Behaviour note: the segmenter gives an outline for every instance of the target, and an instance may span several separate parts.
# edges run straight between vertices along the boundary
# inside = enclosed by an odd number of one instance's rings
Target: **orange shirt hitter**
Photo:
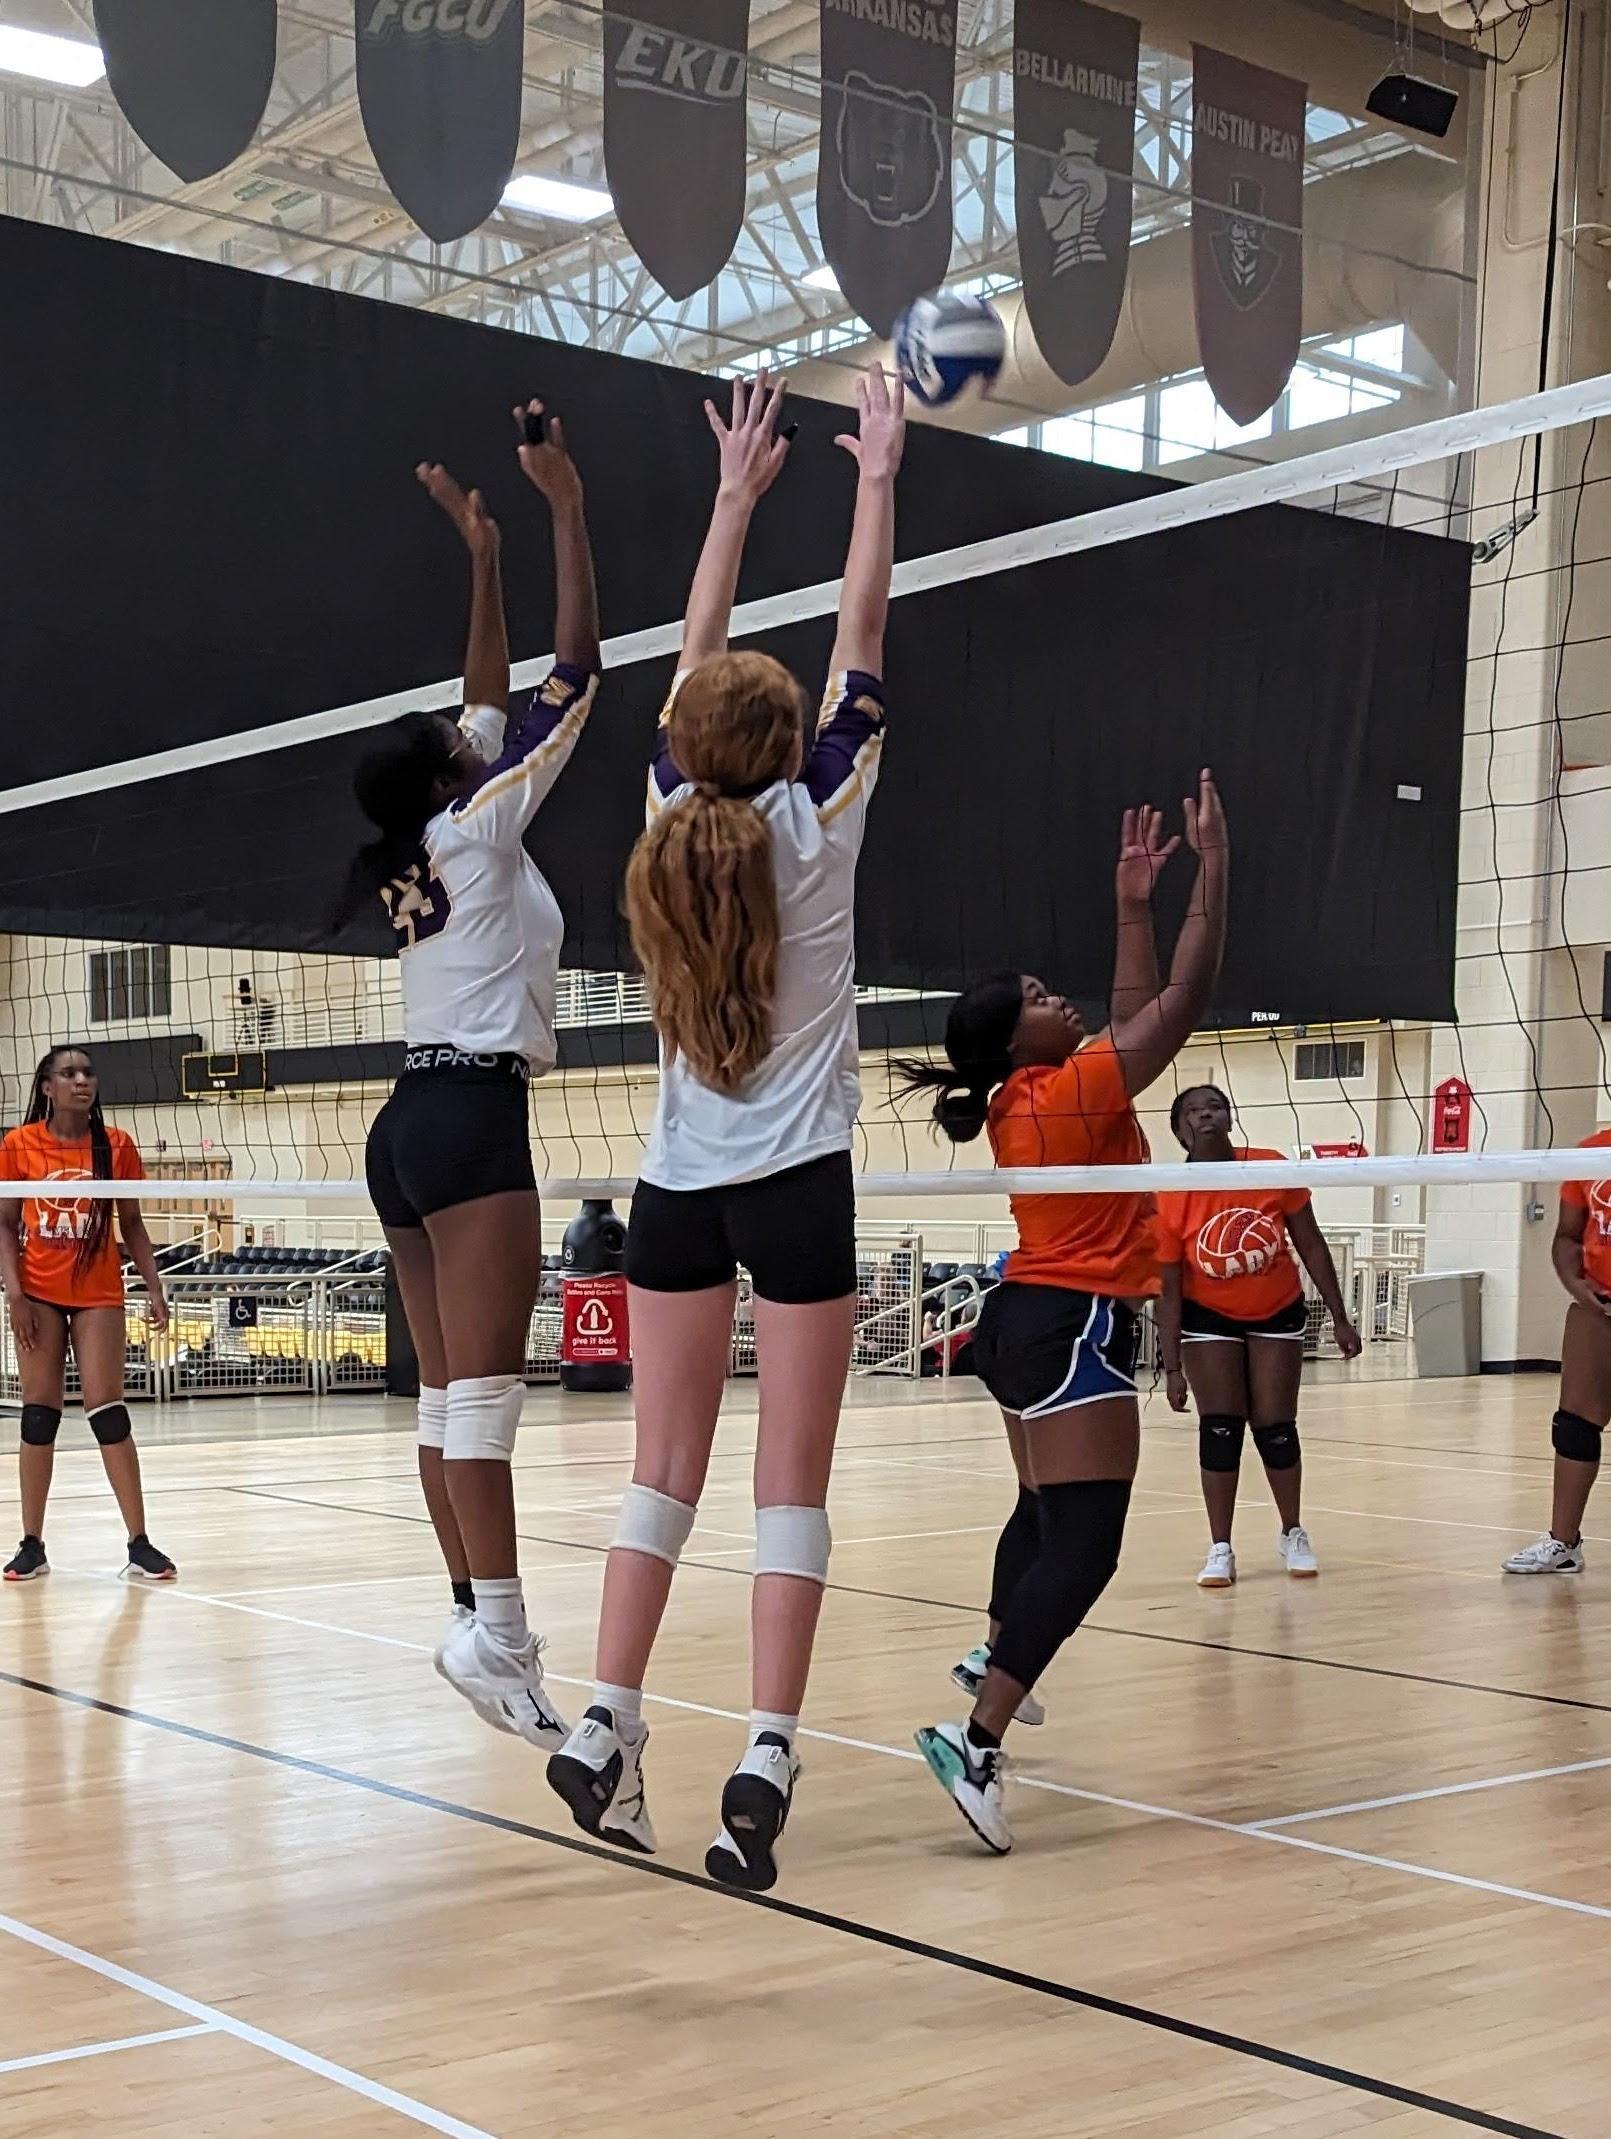
[[[109,1225],[94,1258],[81,1265],[77,1255],[93,1210],[93,1200],[56,1194],[24,1198],[21,1240],[22,1286],[29,1297],[63,1309],[122,1306],[125,1291],[114,1223]],[[60,1139],[41,1121],[11,1129],[0,1145],[0,1183],[61,1183],[95,1178],[91,1136],[72,1141]],[[126,1132],[109,1126],[113,1180],[136,1181],[145,1178],[138,1150]]]
[[[999,1167],[1145,1164],[1151,1155],[1131,1102],[1118,1052],[1105,1033],[1061,1065],[1020,1068],[1002,1086],[990,1108],[988,1124],[993,1153]],[[1146,1193],[1020,1194],[1010,1198],[1020,1242],[1004,1269],[1005,1280],[1129,1299],[1154,1296],[1159,1291],[1153,1197]]]
[[[1585,1210],[1587,1214],[1582,1244],[1584,1272],[1590,1283],[1603,1294],[1611,1297],[1611,1177],[1604,1181],[1575,1181],[1561,1184],[1561,1205]],[[1611,1128],[1583,1138],[1580,1148],[1591,1149],[1611,1146]]]
[[[1159,1260],[1162,1265],[1181,1265],[1183,1297],[1239,1321],[1262,1321],[1280,1312],[1302,1295],[1302,1282],[1287,1239],[1286,1218],[1311,1204],[1310,1192],[1301,1188],[1166,1192],[1158,1197]],[[1243,1148],[1234,1155],[1241,1161],[1281,1160],[1286,1154],[1273,1149]]]

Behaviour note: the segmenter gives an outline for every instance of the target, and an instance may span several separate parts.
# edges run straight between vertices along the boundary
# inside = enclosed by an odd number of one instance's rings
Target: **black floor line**
[[[1327,1658],[1087,1621],[1080,1632],[1135,1640],[1355,1674],[1591,1712],[1611,1713],[1611,1703]],[[829,1580],[828,1592],[905,1604],[982,1619],[984,1606]],[[429,1527],[428,1516],[303,1498],[260,1487],[238,1486],[223,1490],[311,1507]],[[521,1542],[603,1556],[609,1547],[536,1533],[519,1533]],[[749,1579],[748,1569],[690,1559],[683,1563],[710,1572]]]
[[[587,1857],[616,1871],[635,1872],[706,1892],[716,1899],[743,1904],[1032,1993],[1435,2114],[1467,2127],[1520,2139],[1562,2139],[1560,2135],[1341,2066],[904,1935],[770,1895],[753,1895],[721,1886],[687,1870],[422,1793],[372,1777],[145,1712],[0,1669],[0,1683],[290,1770]]]

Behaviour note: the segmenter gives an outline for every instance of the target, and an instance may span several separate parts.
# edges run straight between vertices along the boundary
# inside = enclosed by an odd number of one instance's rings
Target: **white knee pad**
[[[417,1409],[417,1437],[419,1446],[439,1450],[444,1448],[448,1417],[448,1397],[446,1389],[432,1388],[422,1384],[418,1392]]]
[[[755,1575],[790,1575],[826,1584],[831,1547],[831,1528],[826,1510],[822,1507],[766,1506],[755,1510],[756,1540]]]
[[[443,1453],[446,1461],[511,1461],[524,1402],[524,1386],[516,1376],[491,1376],[451,1381],[446,1394],[447,1417]]]
[[[640,1552],[659,1559],[675,1568],[696,1520],[697,1509],[651,1488],[633,1482],[625,1490],[612,1547]]]

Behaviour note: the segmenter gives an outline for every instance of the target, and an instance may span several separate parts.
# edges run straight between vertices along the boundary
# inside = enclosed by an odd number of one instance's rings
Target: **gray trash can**
[[[1481,1272],[1439,1272],[1410,1278],[1408,1287],[1416,1372],[1422,1378],[1473,1376],[1481,1370]]]

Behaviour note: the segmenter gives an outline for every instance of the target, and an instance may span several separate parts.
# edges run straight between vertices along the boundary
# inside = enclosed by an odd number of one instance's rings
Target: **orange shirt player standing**
[[[50,1571],[42,1533],[65,1392],[66,1357],[70,1346],[78,1369],[86,1413],[129,1536],[126,1577],[149,1582],[172,1581],[177,1569],[146,1535],[140,1467],[124,1397],[126,1339],[123,1280],[110,1200],[62,1193],[64,1184],[92,1179],[139,1181],[144,1173],[132,1139],[104,1122],[94,1064],[83,1049],[57,1046],[48,1052],[35,1073],[26,1120],[0,1143],[0,1271],[19,1357],[23,1403],[20,1462],[23,1539],[3,1571],[6,1581],[32,1580]],[[167,1329],[168,1313],[155,1256],[136,1201],[118,1198],[116,1225],[149,1294],[153,1330]],[[3,1184],[38,1185],[45,1193],[4,1193]]]

